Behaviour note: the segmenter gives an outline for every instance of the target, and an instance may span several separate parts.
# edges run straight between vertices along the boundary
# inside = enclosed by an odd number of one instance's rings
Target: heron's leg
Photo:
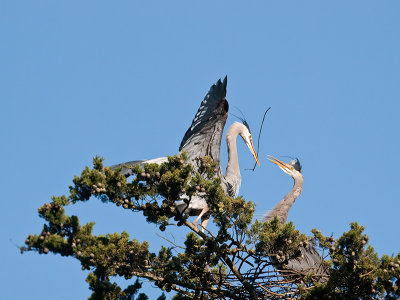
[[[197,229],[198,224],[198,220],[199,220],[201,216],[199,215],[192,223]]]
[[[208,213],[207,215],[202,215],[204,216],[200,219],[202,220],[201,225],[202,228],[201,231],[204,232],[207,225],[210,217]]]
[[[203,215],[208,212],[209,209],[207,204],[202,210],[201,212],[193,222],[192,224],[196,227],[197,227],[197,224],[200,219],[200,217],[201,219]]]

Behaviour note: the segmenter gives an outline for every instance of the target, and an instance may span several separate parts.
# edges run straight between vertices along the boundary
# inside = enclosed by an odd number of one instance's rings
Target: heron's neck
[[[270,221],[276,216],[281,223],[284,224],[286,223],[289,211],[296,199],[298,198],[302,191],[303,183],[303,177],[300,173],[293,178],[294,180],[294,184],[293,188],[290,193],[289,193],[274,207],[272,211],[267,214],[268,215],[264,217],[264,221]]]
[[[234,193],[235,195],[238,191],[240,184],[241,177],[240,172],[238,159],[236,139],[241,129],[236,122],[230,126],[227,132],[226,136],[226,140],[228,151],[228,161],[226,169],[225,178],[226,181],[233,186],[235,190]]]

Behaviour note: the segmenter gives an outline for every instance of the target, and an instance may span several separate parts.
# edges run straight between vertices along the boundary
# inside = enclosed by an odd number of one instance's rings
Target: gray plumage
[[[191,125],[186,132],[182,140],[179,148],[179,152],[183,151],[187,152],[187,161],[197,166],[195,158],[199,157],[210,156],[215,162],[220,163],[220,147],[223,131],[228,115],[229,105],[226,99],[227,76],[223,82],[220,79],[216,84],[212,85],[209,91],[202,102],[193,120]],[[139,163],[142,167],[145,163],[154,162],[160,164],[168,159],[165,157],[148,160],[138,160],[119,164],[111,166],[112,170],[122,167],[122,173],[128,177],[132,175],[132,171],[128,168]]]
[[[180,152],[185,151],[187,154],[187,162],[192,164],[196,171],[199,167],[199,161],[195,159],[200,157],[209,156],[219,165],[217,175],[221,177],[222,187],[229,196],[236,196],[239,190],[241,179],[237,153],[236,141],[236,137],[240,135],[252,153],[258,164],[258,159],[253,147],[251,133],[248,124],[243,119],[243,123],[235,122],[231,125],[227,132],[226,139],[228,150],[228,160],[225,177],[222,172],[220,161],[220,147],[224,128],[228,115],[229,105],[226,98],[227,76],[223,81],[219,80],[216,84],[212,85],[209,91],[202,102],[191,124],[184,136],[179,148]],[[208,220],[208,206],[204,198],[200,193],[199,195],[191,197],[189,205],[182,200],[176,202],[176,208],[181,213],[198,216],[194,222],[196,224],[201,217],[203,229],[206,225]],[[161,163],[167,160],[166,156],[158,159],[133,161],[112,166],[111,169],[122,167],[122,173],[127,177],[133,174],[128,167],[138,164],[144,165],[146,163]],[[182,195],[182,199],[187,199],[187,195]]]
[[[188,156],[187,158],[189,162],[193,163],[197,157],[210,156],[215,162],[220,163],[220,147],[224,128],[228,115],[229,105],[226,97],[227,77],[225,77],[223,81],[219,80],[216,84],[212,85],[209,91],[202,102],[193,120],[191,125],[186,132],[179,147],[179,151],[186,151]]]
[[[302,191],[303,183],[303,177],[300,172],[293,172],[294,185],[291,191],[280,201],[276,205],[262,220],[266,222],[271,220],[277,217],[279,221],[283,224],[285,224],[287,220],[289,210],[292,206],[297,198],[298,198]]]
[[[287,164],[271,156],[272,159],[268,159],[277,165],[286,173],[294,179],[294,185],[292,189],[267,215],[262,218],[264,222],[270,221],[276,217],[282,224],[286,223],[289,211],[292,206],[301,193],[303,185],[303,177],[301,173],[301,166],[299,160],[295,159]],[[300,247],[301,255],[300,257],[289,259],[285,265],[285,269],[305,274],[313,273],[315,275],[322,277],[328,275],[328,269],[323,264],[323,259],[319,252],[315,248],[314,242],[310,240],[307,246],[303,247]]]
[[[301,246],[299,249],[301,253],[300,257],[289,259],[285,267],[288,270],[294,271],[298,272],[302,274],[310,274],[311,272],[315,275],[320,277],[320,281],[325,281],[325,277],[329,274],[328,268],[323,264],[323,259],[319,252],[316,250],[314,241],[309,241],[306,247]]]
[[[228,161],[225,175],[222,175],[221,166],[219,163],[219,170],[218,174],[221,178],[221,184],[226,194],[234,198],[238,194],[241,182],[241,178],[239,165],[237,152],[236,139],[240,134],[247,145],[246,138],[249,134],[248,128],[239,122],[234,122],[227,131],[226,138],[228,153]],[[177,208],[179,212],[188,214],[192,216],[199,216],[194,222],[196,223],[204,214],[206,218],[201,221],[206,221],[208,217],[206,214],[208,210],[208,206],[204,198],[205,197],[193,196],[188,206],[183,200],[176,202]],[[196,161],[191,162],[196,165]]]

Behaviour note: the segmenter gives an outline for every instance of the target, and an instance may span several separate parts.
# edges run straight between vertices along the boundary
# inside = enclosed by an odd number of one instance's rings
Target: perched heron
[[[270,156],[269,160],[277,165],[287,174],[292,177],[294,181],[294,185],[292,189],[267,215],[263,217],[263,222],[271,221],[276,217],[282,224],[286,223],[289,211],[295,201],[301,194],[303,186],[303,177],[301,173],[301,166],[300,162],[297,158],[287,163],[281,161],[274,157]],[[328,270],[323,264],[323,258],[315,248],[311,240],[308,245],[299,249],[301,251],[302,257],[291,259],[285,265],[286,269],[308,274],[312,272],[316,275],[322,276],[328,274]]]
[[[228,151],[228,160],[225,175],[223,175],[220,162],[220,149],[223,132],[228,116],[229,105],[226,96],[227,76],[223,81],[219,80],[216,84],[212,85],[209,91],[202,102],[189,128],[186,132],[179,148],[180,152],[185,151],[187,154],[187,162],[192,163],[196,171],[199,166],[195,158],[210,156],[219,166],[217,170],[217,174],[221,179],[221,183],[224,190],[228,195],[233,197],[238,194],[241,180],[237,151],[236,138],[240,135],[254,157],[259,166],[259,161],[253,145],[251,132],[248,123],[243,119],[239,122],[235,122],[231,125],[226,134],[226,140]],[[198,217],[194,220],[193,224],[197,225],[198,220],[200,220],[203,232],[209,220],[208,206],[205,200],[200,194],[191,198],[189,204],[182,200],[176,201],[176,209],[181,213]],[[133,174],[128,166],[147,163],[161,163],[167,161],[167,157],[155,158],[157,159],[134,161],[128,162],[112,166],[112,170],[122,166],[122,173],[127,177]],[[187,198],[186,195],[182,195],[182,199]]]

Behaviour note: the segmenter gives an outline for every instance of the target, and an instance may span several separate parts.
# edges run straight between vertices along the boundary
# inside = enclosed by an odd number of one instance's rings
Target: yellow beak
[[[258,165],[260,166],[260,165],[257,155],[253,146],[252,142],[250,142],[250,144],[249,148],[255,159]]]
[[[280,167],[280,168],[284,169],[288,169],[287,164],[286,164],[278,159],[272,156],[268,155],[267,156],[271,157],[267,159],[269,160]]]

